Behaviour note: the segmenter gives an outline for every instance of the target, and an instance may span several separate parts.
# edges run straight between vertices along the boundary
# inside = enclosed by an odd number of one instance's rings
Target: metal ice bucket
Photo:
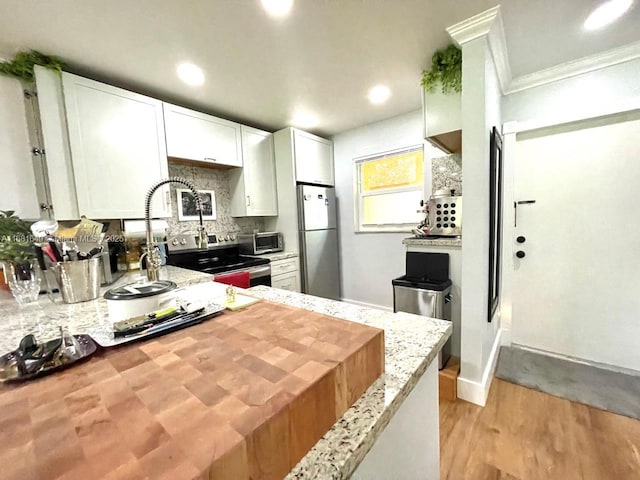
[[[63,302],[69,304],[83,302],[99,298],[101,281],[101,259],[97,257],[86,260],[60,262],[51,267],[59,290],[61,294]]]

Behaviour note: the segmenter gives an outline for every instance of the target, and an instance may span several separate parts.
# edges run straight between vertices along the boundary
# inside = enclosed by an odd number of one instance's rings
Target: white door
[[[519,136],[516,148],[515,201],[535,200],[534,204],[522,204],[517,207],[514,250],[524,252],[524,258],[514,258],[514,280],[512,334],[514,343],[560,354],[640,371],[640,215],[638,208],[640,197],[640,111],[635,114],[597,120]],[[517,243],[517,237],[524,237],[524,243]]]
[[[165,103],[164,106],[166,126],[167,146],[168,156],[193,160],[221,165],[242,167],[240,124],[177,106]]]
[[[168,169],[165,145],[162,103],[158,100],[63,72],[63,87],[79,213],[95,219],[126,218],[143,218],[145,195],[151,185],[168,175]],[[168,186],[156,193],[152,207],[152,216],[157,217],[171,217]]]
[[[271,133],[242,126],[242,139],[244,166],[243,170],[245,190],[247,216],[277,216],[278,212],[273,137]]]
[[[298,130],[294,130],[294,144],[296,175],[296,181],[306,183],[311,183],[331,186],[335,185],[334,176],[333,153],[333,145],[331,141]]]

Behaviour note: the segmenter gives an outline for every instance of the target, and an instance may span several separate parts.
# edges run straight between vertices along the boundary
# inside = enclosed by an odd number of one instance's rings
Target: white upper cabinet
[[[231,214],[236,217],[255,216],[278,216],[278,209],[273,139],[271,133],[244,126],[241,128],[242,146],[242,154],[244,162],[243,168],[231,170],[230,185],[232,194],[231,209]]]
[[[25,115],[25,104],[22,84],[16,79],[0,76],[0,95],[2,106],[0,110],[0,167],[0,210],[13,210],[21,218],[36,219],[41,215],[38,199],[39,191],[34,174],[34,167],[38,167],[42,159],[36,156],[32,166],[32,158],[29,151],[29,146],[42,147],[37,143],[30,143],[28,135],[28,119]]]
[[[34,71],[36,79],[37,97],[42,134],[46,156],[46,179],[41,180],[48,185],[49,198],[53,211],[53,218],[60,220],[68,220],[79,219],[78,205],[73,168],[69,143],[69,139],[61,78],[58,73],[40,66],[35,66]]]
[[[243,163],[241,147],[241,130],[239,124],[181,107],[164,103],[167,152],[168,156],[173,157],[234,167],[241,167]]]
[[[333,143],[329,140],[301,131],[297,129],[293,129],[293,147],[295,162],[296,182],[310,183],[330,186],[334,186]]]
[[[144,201],[146,193],[152,184],[168,176],[168,170],[162,105],[161,101],[64,72],[62,79],[71,154],[79,213],[90,218],[142,218],[144,214]],[[169,189],[167,185],[156,192],[152,206],[152,217],[167,217],[171,215]]]

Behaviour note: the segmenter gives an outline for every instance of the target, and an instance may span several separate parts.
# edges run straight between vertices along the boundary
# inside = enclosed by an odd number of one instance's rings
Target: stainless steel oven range
[[[250,275],[250,286],[263,285],[271,286],[271,273],[270,260],[266,258],[258,258],[240,254],[235,236],[218,237],[217,235],[208,235],[209,241],[207,249],[197,249],[197,234],[181,234],[167,237],[167,264],[187,269],[194,270],[213,275],[247,271]]]

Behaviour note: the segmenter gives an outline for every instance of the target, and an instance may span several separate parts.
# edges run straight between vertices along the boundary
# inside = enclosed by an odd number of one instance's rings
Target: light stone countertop
[[[252,255],[252,257],[257,258],[268,258],[272,262],[274,262],[291,258],[295,258],[299,256],[299,254],[295,252],[288,252],[284,251],[282,252],[278,252],[269,254],[257,255]]]
[[[385,336],[385,372],[304,457],[285,479],[304,479],[331,480],[349,478],[364,458],[393,416],[427,369],[451,334],[452,328],[450,322],[400,312],[393,313],[258,285],[243,292],[268,300],[383,329]],[[40,341],[57,337],[60,325],[68,327],[71,333],[78,334],[101,325],[111,328],[108,321],[106,300],[102,299],[78,304],[53,304],[44,296],[37,302],[20,307],[13,299],[0,299],[0,348],[5,352],[15,349],[23,336],[33,332]],[[162,268],[161,278],[175,281],[179,287],[210,281],[212,276],[202,273],[168,266]],[[127,274],[112,286],[133,282],[140,274]]]
[[[52,303],[45,294],[41,294],[38,302],[20,305],[10,295],[0,297],[0,355],[16,349],[21,339],[26,335],[31,333],[35,335],[40,343],[58,337],[60,326],[67,327],[71,334],[85,333],[88,329],[101,327],[110,332],[113,328],[108,320],[107,303],[103,296],[106,290],[117,286],[135,282],[141,275],[140,271],[125,274],[115,282],[101,289],[100,297],[96,300],[74,304]],[[161,268],[160,278],[173,281],[180,287],[212,280],[212,275],[171,266],[165,266]],[[55,293],[56,301],[61,302],[60,295]]]
[[[385,337],[385,372],[324,436],[293,469],[284,480],[335,480],[349,478],[357,468],[398,409],[430,365],[452,332],[451,322],[400,312],[396,313],[362,307],[355,305],[273,288],[258,286],[246,291],[251,295],[272,301],[383,329]]]
[[[441,237],[437,238],[419,237],[410,237],[404,239],[402,243],[407,246],[435,246],[458,247],[462,247],[462,239],[459,237]]]

